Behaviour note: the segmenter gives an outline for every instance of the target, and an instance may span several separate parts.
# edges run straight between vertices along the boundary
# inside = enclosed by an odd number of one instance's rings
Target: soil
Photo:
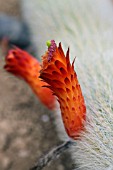
[[[20,1],[18,0],[4,0],[6,1],[0,0],[0,13],[6,13],[4,14],[14,16],[20,18],[21,16]]]
[[[24,81],[17,79],[3,70],[4,63],[2,58],[2,62],[0,62],[0,170],[28,170],[36,161],[40,156],[58,144],[59,140],[57,136],[57,132],[55,130],[54,122],[52,112],[48,111],[38,100],[36,96],[33,94],[31,90]],[[60,160],[54,162],[51,166],[45,169],[63,170],[64,168]]]

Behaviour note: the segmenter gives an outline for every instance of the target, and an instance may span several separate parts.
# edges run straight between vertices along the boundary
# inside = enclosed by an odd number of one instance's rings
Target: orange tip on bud
[[[39,77],[40,73],[39,73],[41,68],[40,64],[37,59],[32,56],[26,52],[18,48],[16,48],[14,49],[9,51],[9,54],[6,56],[5,61],[6,63],[4,67],[5,69],[6,70],[16,76],[25,80],[29,85],[34,92],[43,104],[49,109],[54,109],[55,105],[55,97],[53,95],[51,90],[46,87],[44,88],[41,86],[48,86],[48,84],[42,81],[41,80]]]

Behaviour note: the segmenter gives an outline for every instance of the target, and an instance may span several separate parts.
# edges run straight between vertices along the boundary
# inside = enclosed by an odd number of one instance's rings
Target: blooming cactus
[[[31,26],[32,31],[34,35],[34,41],[40,44],[39,39],[39,31],[42,42],[41,47],[39,52],[42,53],[43,49],[43,45],[46,39],[53,36],[58,41],[62,40],[64,45],[70,44],[72,54],[71,58],[72,60],[76,50],[76,55],[79,56],[77,66],[76,64],[76,69],[79,74],[79,79],[83,85],[85,98],[87,103],[87,118],[90,122],[84,127],[88,130],[82,133],[82,138],[77,143],[77,145],[72,148],[70,153],[73,158],[75,166],[77,164],[79,170],[109,170],[113,169],[113,61],[113,24],[112,20],[113,16],[113,4],[111,4],[110,0],[94,0],[70,0],[57,0],[56,5],[53,0],[37,2],[37,0],[31,1],[23,0],[24,4],[23,11],[28,22]],[[64,130],[62,127],[59,114],[58,115],[55,124],[58,125],[57,128],[61,141],[65,136]],[[31,13],[26,12],[28,11],[32,11]],[[36,24],[37,22],[38,30]]]
[[[51,86],[48,87],[53,90],[54,93],[57,97],[60,104],[61,112],[65,128],[68,135],[72,138],[76,139],[84,128],[84,122],[86,118],[86,108],[83,95],[78,81],[77,76],[74,70],[74,60],[71,66],[69,56],[69,48],[65,57],[64,53],[60,42],[59,47],[57,47],[55,41],[51,39],[51,42],[46,44],[48,44],[48,50],[43,57],[43,61],[42,66],[41,73],[40,77]]]
[[[46,86],[48,84],[46,83],[41,81],[39,77],[39,73],[40,69],[41,69],[40,64],[37,59],[36,59],[26,52],[18,48],[12,50],[11,49],[5,59],[6,63],[5,67],[4,65],[5,70],[6,70],[11,73],[23,79],[27,82],[38,97],[42,103],[50,109],[54,109],[55,103],[55,99],[53,95],[52,94],[51,90],[45,87],[46,88],[42,88],[42,86]]]

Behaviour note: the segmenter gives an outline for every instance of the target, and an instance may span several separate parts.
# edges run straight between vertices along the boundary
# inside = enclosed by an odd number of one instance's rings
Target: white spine
[[[27,15],[25,15],[32,28],[34,36],[34,40],[39,48],[39,55],[43,54],[45,47],[45,42],[49,39],[54,39],[58,42],[61,41],[65,50],[70,46],[71,54],[71,61],[76,56],[75,66],[79,81],[82,87],[83,92],[86,100],[87,110],[87,120],[86,126],[87,132],[83,132],[81,140],[77,142],[77,146],[74,146],[71,150],[72,156],[74,160],[78,165],[78,170],[102,170],[113,169],[113,63],[112,65],[113,59],[113,9],[112,5],[109,0],[70,0],[59,0],[55,1],[51,0],[44,1],[44,0],[39,1],[37,0],[22,0],[24,3],[24,10]],[[56,122],[60,134],[60,138],[67,137],[61,125],[59,129],[59,124],[62,124],[59,116],[57,116]]]

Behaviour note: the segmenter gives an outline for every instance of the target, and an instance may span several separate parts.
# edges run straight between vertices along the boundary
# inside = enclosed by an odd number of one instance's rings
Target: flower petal
[[[84,123],[86,119],[86,108],[83,95],[82,94],[81,88],[78,81],[77,76],[74,70],[74,64],[75,58],[71,66],[69,56],[69,47],[65,58],[65,56],[61,45],[61,42],[58,47],[57,47],[54,40],[52,40],[47,52],[46,52],[44,56],[42,56],[42,68],[40,72],[40,77],[48,83],[55,94],[58,98],[60,105],[62,117],[64,124],[66,130],[69,136],[75,139],[80,135],[81,130],[85,129],[84,128]],[[51,53],[51,49],[52,47],[53,51]]]
[[[6,57],[5,59],[6,63],[5,67],[4,65],[5,70],[6,70],[11,73],[18,77],[19,77],[25,80],[29,85],[41,101],[44,105],[45,105],[50,109],[54,109],[55,105],[55,98],[52,94],[52,91],[46,87],[44,88],[41,86],[47,86],[47,83],[43,82],[39,77],[40,73],[39,74],[40,68],[41,70],[40,64],[37,59],[36,59],[26,52],[18,48],[16,48],[14,49],[9,51],[9,53]]]

